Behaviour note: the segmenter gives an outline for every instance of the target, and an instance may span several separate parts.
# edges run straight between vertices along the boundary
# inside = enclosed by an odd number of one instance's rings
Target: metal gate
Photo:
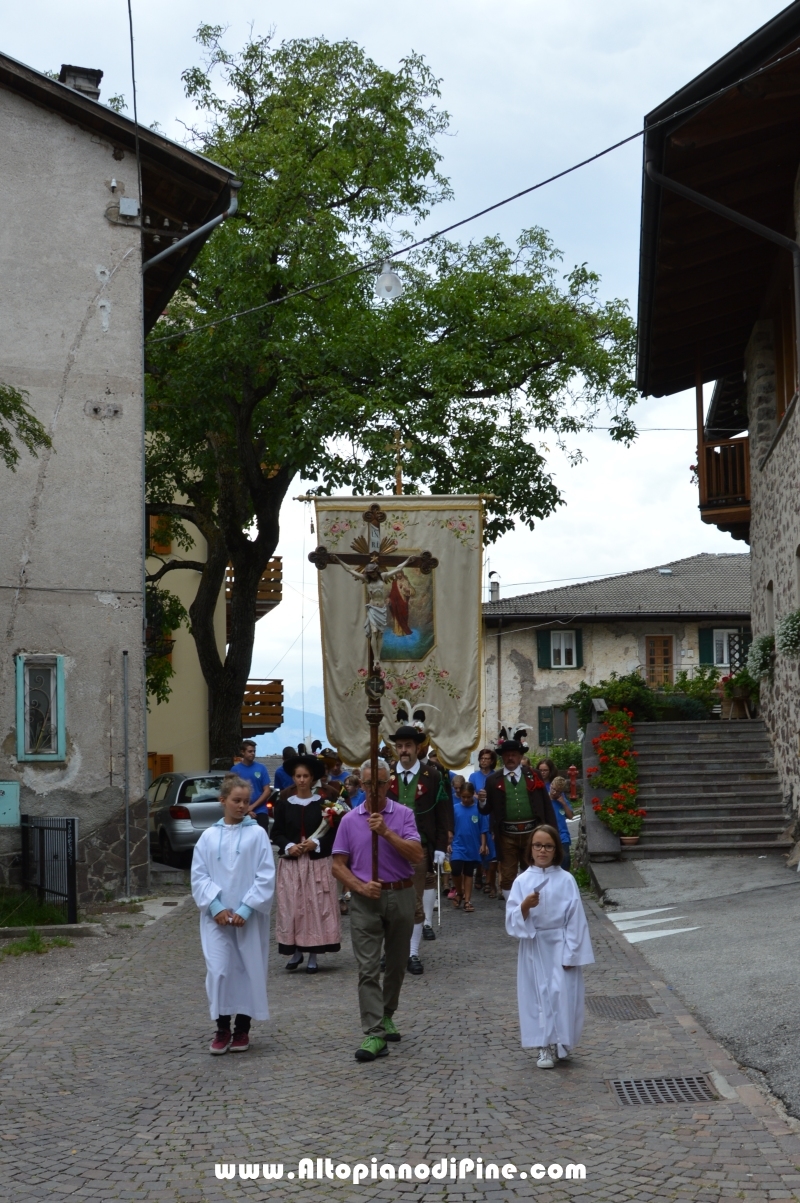
[[[77,888],[76,877],[77,831],[78,820],[74,818],[21,815],[23,887],[36,891],[40,902],[62,907],[68,923],[77,923]]]

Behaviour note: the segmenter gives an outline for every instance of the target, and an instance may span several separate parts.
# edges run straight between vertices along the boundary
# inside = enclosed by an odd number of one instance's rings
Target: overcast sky
[[[254,0],[133,0],[139,112],[144,123],[159,122],[166,134],[181,140],[192,111],[182,93],[180,73],[200,57],[192,36],[199,21],[229,25],[226,42],[233,49],[244,43],[251,21],[258,34],[274,28],[276,39],[317,36],[356,39],[381,65],[392,68],[411,50],[422,53],[442,82],[442,104],[451,114],[451,135],[443,140],[444,169],[454,184],[455,200],[435,211],[430,230],[514,192],[640,128],[645,113],[786,6],[766,0],[594,0],[398,0],[390,6],[364,0],[276,0],[270,4]],[[486,551],[491,568],[499,570],[503,595],[524,592],[555,580],[631,570],[706,551],[731,552],[745,548],[698,519],[696,489],[689,483],[689,466],[695,460],[694,398],[686,395],[640,402],[635,417],[643,432],[632,450],[620,449],[599,432],[581,440],[587,461],[573,469],[554,451],[550,458],[566,505],[534,530],[512,532]],[[565,269],[582,261],[601,274],[603,295],[627,298],[636,309],[641,150],[637,141],[576,174],[467,227],[463,238],[499,233],[511,241],[526,225],[544,225],[564,254]],[[7,5],[0,20],[1,50],[41,70],[57,70],[62,62],[103,68],[102,98],[119,92],[132,101],[126,0],[39,0],[31,5]],[[302,553],[314,545],[302,504],[286,501],[280,547],[287,586],[283,605],[258,624],[253,677],[284,676],[288,698],[300,703],[301,647],[309,709],[318,709],[321,676],[314,568],[303,568]],[[688,427],[686,431],[648,431],[660,427]]]

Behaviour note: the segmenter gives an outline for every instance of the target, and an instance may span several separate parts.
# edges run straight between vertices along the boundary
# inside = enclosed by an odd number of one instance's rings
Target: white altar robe
[[[584,1019],[584,986],[581,966],[594,963],[594,958],[587,923],[577,884],[570,873],[556,866],[545,868],[531,867],[515,879],[506,906],[506,927],[508,934],[519,938],[517,981],[518,1003],[522,1046],[539,1048],[552,1044],[561,1045],[563,1049],[573,1048],[580,1038]],[[522,899],[541,886],[539,903],[529,911],[527,919],[522,918],[521,907]]]
[[[203,832],[194,850],[191,875],[192,895],[200,911],[200,936],[207,968],[206,987],[212,1021],[220,1015],[245,1014],[256,1020],[269,1019],[266,983],[268,962],[270,909],[275,885],[275,868],[272,848],[266,834],[254,819],[247,817],[239,824],[225,824],[223,820]],[[209,912],[209,905],[218,897],[223,907],[234,911],[243,904],[251,908],[253,912],[242,927],[218,925]]]

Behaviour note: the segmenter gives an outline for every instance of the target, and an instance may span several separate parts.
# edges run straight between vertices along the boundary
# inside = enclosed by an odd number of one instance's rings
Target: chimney
[[[60,71],[59,78],[60,82],[96,101],[100,99],[100,82],[103,76],[103,71],[101,70],[63,64]]]
[[[493,579],[490,582],[490,602],[498,602],[500,599],[500,585],[499,580]]]

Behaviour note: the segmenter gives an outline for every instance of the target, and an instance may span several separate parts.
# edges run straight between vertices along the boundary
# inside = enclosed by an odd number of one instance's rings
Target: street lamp
[[[399,298],[402,294],[403,290],[403,285],[398,275],[391,268],[389,262],[384,262],[382,270],[376,281],[376,293],[380,298],[392,300]]]

